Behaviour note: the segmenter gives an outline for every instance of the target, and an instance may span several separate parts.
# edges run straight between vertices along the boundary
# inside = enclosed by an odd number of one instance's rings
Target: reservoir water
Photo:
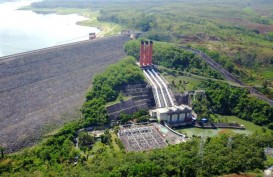
[[[31,11],[21,10],[17,10],[18,8],[30,5],[34,1],[18,1],[16,2],[10,2],[0,3],[0,57],[3,56],[19,53],[37,49],[79,41],[88,39],[88,33],[93,32],[98,33],[99,31],[97,28],[80,26],[75,23],[86,19],[81,16],[74,14],[68,15],[46,14],[38,14]]]

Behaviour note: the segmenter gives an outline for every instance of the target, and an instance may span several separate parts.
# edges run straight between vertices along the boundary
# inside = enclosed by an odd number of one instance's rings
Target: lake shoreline
[[[32,11],[32,9],[29,9],[29,5],[35,1],[15,1],[10,2],[0,3],[0,24],[1,22],[0,31],[1,35],[0,52],[0,56],[3,57],[29,51],[51,47],[89,39],[88,34],[93,32],[97,34],[101,31],[98,28],[80,25],[76,24],[80,21],[89,20],[83,14],[70,12],[65,15],[61,15],[65,13],[55,13],[55,11],[51,10],[51,13],[46,15]]]
[[[89,9],[66,8],[33,8],[30,4],[30,6],[23,7],[18,9],[19,10],[26,10],[34,12],[34,13],[47,15],[48,14],[67,15],[76,14],[85,18],[87,19],[80,21],[75,22],[77,25],[87,27],[92,27],[96,28],[100,30],[100,32],[98,32],[97,37],[104,37],[119,34],[122,29],[124,28],[120,26],[120,25],[112,23],[98,21],[97,18],[98,17],[100,12],[98,11],[91,12]]]

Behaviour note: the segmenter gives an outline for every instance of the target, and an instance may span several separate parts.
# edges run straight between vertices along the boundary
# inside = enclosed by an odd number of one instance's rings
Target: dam
[[[90,87],[92,78],[95,74],[101,72],[109,65],[115,63],[120,59],[126,56],[123,47],[124,43],[131,38],[121,35],[111,37],[73,43],[33,51],[4,57],[0,58],[0,145],[6,148],[8,152],[12,152],[24,147],[32,145],[38,141],[48,128],[52,127],[56,128],[71,120],[75,117],[68,115],[74,115],[84,102],[86,90]]]

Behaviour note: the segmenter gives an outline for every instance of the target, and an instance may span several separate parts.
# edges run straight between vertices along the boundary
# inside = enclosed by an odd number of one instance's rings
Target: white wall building
[[[174,126],[184,125],[192,123],[193,119],[192,114],[192,110],[189,106],[185,105],[182,105],[178,106],[168,107],[153,109],[155,110],[150,110],[150,116],[154,117],[152,118],[157,118],[158,122],[162,122],[162,121],[166,122],[171,125]]]

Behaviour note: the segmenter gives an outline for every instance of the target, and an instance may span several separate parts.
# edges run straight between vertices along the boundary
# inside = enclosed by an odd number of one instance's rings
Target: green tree
[[[79,142],[79,144],[80,148],[84,148],[85,147],[89,148],[95,143],[95,139],[94,136],[89,135],[88,132],[82,131],[78,134]]]
[[[4,158],[4,152],[5,148],[1,146],[0,145],[1,157],[2,158]]]
[[[122,92],[121,91],[118,97],[118,100],[121,102],[125,101],[124,100],[124,96]]]
[[[100,136],[101,138],[101,142],[105,144],[110,145],[111,143],[111,135],[109,131],[109,129],[107,129],[103,132],[105,133]]]
[[[268,128],[272,130],[273,130],[273,121],[272,123],[268,124]]]

